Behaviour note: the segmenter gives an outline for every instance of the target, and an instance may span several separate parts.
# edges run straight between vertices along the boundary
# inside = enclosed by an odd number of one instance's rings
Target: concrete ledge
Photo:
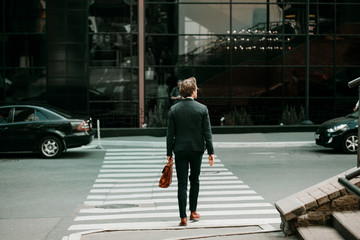
[[[325,181],[276,202],[275,205],[280,214],[282,222],[280,226],[286,236],[292,235],[296,233],[296,228],[314,225],[325,225],[329,223],[332,212],[336,211],[355,210],[359,210],[359,199],[354,195],[348,191],[341,185],[337,182],[339,177],[344,177],[346,173],[354,170],[357,168],[353,168],[337,176],[331,178]],[[356,178],[351,181],[358,186],[360,186],[360,178]]]
[[[324,226],[319,226],[313,227],[302,227],[298,229],[298,238],[301,240],[308,240],[325,239],[323,238],[334,240],[344,240],[344,238],[334,229],[330,227]]]

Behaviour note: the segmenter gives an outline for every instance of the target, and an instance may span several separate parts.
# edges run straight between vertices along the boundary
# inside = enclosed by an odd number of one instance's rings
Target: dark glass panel
[[[80,60],[85,61],[84,57],[86,56],[86,46],[83,44],[67,44],[66,49],[66,58],[69,60]]]
[[[14,0],[12,1],[3,1],[0,3],[5,2],[5,10],[6,8],[4,19],[5,17],[5,24],[6,28],[5,31],[10,32],[39,32],[39,22],[45,19],[45,11],[46,5],[45,1],[33,0]]]
[[[67,7],[70,9],[85,9],[87,6],[87,1],[71,0],[67,0]]]
[[[86,38],[86,30],[83,26],[81,27],[74,27],[68,26],[67,29],[67,41],[70,42],[79,42],[81,43],[85,42]]]
[[[335,82],[334,73],[332,68],[325,67],[321,68],[321,67],[317,68],[311,67],[309,70],[309,96],[312,97],[333,97],[335,93]]]
[[[230,37],[224,35],[210,36],[206,36],[202,35],[200,36],[189,35],[185,36],[179,36],[179,64],[184,65],[226,65],[230,64],[231,42]]]
[[[54,42],[65,42],[66,40],[67,28],[64,26],[58,26],[54,25],[50,28],[47,28],[47,32],[48,40],[51,39],[53,43]],[[50,27],[50,24],[49,25]]]
[[[230,97],[230,72],[229,68],[221,67],[180,67],[178,70],[178,78],[182,80],[192,77],[195,77],[197,81],[197,84],[200,89],[198,93],[198,98],[209,98],[226,97]]]
[[[66,77],[66,61],[49,61],[48,64],[48,75],[51,76],[62,77]]]
[[[66,24],[67,14],[66,9],[48,9],[47,12],[47,19],[46,19],[48,26],[52,26],[47,30],[52,30],[54,27],[63,26]]]
[[[180,4],[179,7],[179,34],[226,34],[230,29],[230,4]]]
[[[343,1],[348,3],[350,4],[343,3],[345,4],[340,4],[336,5],[336,15],[337,13],[336,20],[336,26],[338,26],[338,28],[343,28],[343,31],[347,31],[345,29],[352,23],[357,23],[357,27],[360,21],[360,17],[359,13],[360,9],[360,4],[358,0],[345,0]],[[349,30],[351,31],[346,33],[354,33],[354,30]],[[358,26],[356,32],[359,33],[359,28]],[[345,25],[344,27],[342,26]]]
[[[146,6],[145,15],[146,23],[145,28],[145,32],[150,33],[177,33],[177,5],[171,4],[147,4]]]
[[[28,35],[19,37],[18,35],[8,35],[8,41],[5,42],[5,54],[6,60],[5,64],[9,67],[36,67],[45,65],[45,46],[46,48],[45,40],[43,35]]]
[[[130,32],[130,24],[131,22],[130,17],[131,9],[130,5],[121,0],[114,1],[95,1],[90,3],[89,10],[89,15],[92,22],[92,29],[95,33],[100,32]]]
[[[118,101],[136,99],[138,98],[137,91],[135,86],[137,82],[136,72],[133,73],[128,67],[123,69],[91,69],[89,74],[90,78],[90,88],[95,90],[99,95],[103,96],[109,100],[114,100]]]
[[[90,66],[118,66],[129,67],[131,64],[131,46],[132,40],[130,34],[123,33],[119,33],[99,34],[92,34],[89,36],[90,40]]]
[[[232,69],[232,96],[235,98],[270,97],[280,97],[283,95],[281,79],[281,68],[269,67],[238,67]]]
[[[360,54],[359,56],[360,48],[360,36],[358,35],[337,35],[336,48],[336,65],[341,66],[347,65],[348,66],[359,66],[360,64]]]
[[[333,35],[326,35],[328,36],[321,35],[323,36],[310,36],[309,43],[309,57],[310,65],[312,66],[316,65],[323,66],[330,66],[334,64],[334,39]]]
[[[83,61],[79,62],[69,62],[68,60],[67,65],[67,76],[70,77],[78,77],[74,82],[72,79],[71,83],[72,82],[76,85],[78,85],[79,77],[81,77],[85,76],[86,74],[87,69],[86,68],[87,66]],[[85,85],[85,83],[83,83],[79,85]]]
[[[7,102],[22,101],[32,100],[37,101],[43,100],[46,87],[46,76],[45,69],[39,68],[36,69],[19,69],[7,70],[5,77],[6,83],[5,94]]]
[[[146,39],[146,44],[145,48],[146,50],[145,61],[145,65],[175,65],[177,61],[176,57],[177,55],[177,41],[178,37],[172,36],[147,36]]]
[[[249,29],[257,28],[263,30],[267,32],[270,31],[272,26],[274,26],[282,21],[282,12],[277,5],[273,4],[266,5],[264,1],[264,4],[232,4],[232,29],[233,33],[241,32],[246,31]],[[267,19],[267,11],[269,11],[269,19]],[[268,24],[267,20],[271,21]]]
[[[288,35],[286,39],[284,39],[284,65],[297,66],[304,66],[306,61],[306,51],[305,36],[301,35]]]
[[[75,10],[69,11],[71,10],[67,11],[67,25],[70,26],[76,26],[84,28],[84,25],[87,23],[83,21],[86,20],[86,12],[82,10]]]

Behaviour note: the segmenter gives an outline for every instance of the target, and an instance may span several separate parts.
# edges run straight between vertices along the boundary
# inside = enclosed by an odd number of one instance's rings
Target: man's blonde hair
[[[192,93],[197,90],[196,79],[193,77],[186,79],[181,83],[180,90],[180,95],[184,97],[184,98],[192,96]]]

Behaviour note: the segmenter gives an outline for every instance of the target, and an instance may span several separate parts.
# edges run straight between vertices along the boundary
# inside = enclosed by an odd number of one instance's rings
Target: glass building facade
[[[317,123],[352,112],[358,98],[358,88],[348,88],[348,82],[360,76],[360,2],[355,0],[159,0],[1,0],[0,11],[0,103],[34,102],[51,104],[71,112],[87,114],[100,121],[102,127],[159,127],[166,126],[167,111],[171,105],[170,94],[178,81],[194,76],[199,86],[198,101],[208,105],[212,125],[261,125],[294,124],[307,120]]]

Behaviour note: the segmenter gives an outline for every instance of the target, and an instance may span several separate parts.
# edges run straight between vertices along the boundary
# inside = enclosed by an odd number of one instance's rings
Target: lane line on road
[[[161,213],[143,213],[121,214],[98,215],[90,216],[84,216],[76,217],[73,221],[84,221],[103,220],[107,220],[130,219],[144,219],[165,218],[178,217],[178,212],[163,212]],[[220,216],[249,215],[274,214],[279,215],[279,212],[275,209],[264,209],[260,210],[234,210],[212,211],[202,211],[202,217],[213,216],[217,216],[222,215]]]
[[[150,199],[142,200],[132,200],[110,201],[85,201],[85,205],[94,206],[99,206],[113,204],[133,204],[137,205],[148,204],[169,203],[177,203],[177,198],[171,198],[167,199],[154,199],[148,200]],[[258,196],[240,196],[232,197],[234,196],[228,197],[208,197],[210,198],[205,197],[198,200],[198,203],[215,202],[222,202],[241,201],[260,200],[264,200],[263,197],[256,195]]]
[[[178,210],[178,206],[176,205],[170,205],[166,206],[144,207],[131,207],[116,209],[96,208],[92,208],[80,209],[80,213],[93,213],[97,214],[104,213],[112,213],[131,212],[152,211],[159,211]],[[256,203],[252,202],[250,203],[246,203],[216,204],[203,204],[197,208],[200,210],[209,209],[224,209],[229,208],[227,209],[248,208],[253,208],[274,207],[269,203]]]

